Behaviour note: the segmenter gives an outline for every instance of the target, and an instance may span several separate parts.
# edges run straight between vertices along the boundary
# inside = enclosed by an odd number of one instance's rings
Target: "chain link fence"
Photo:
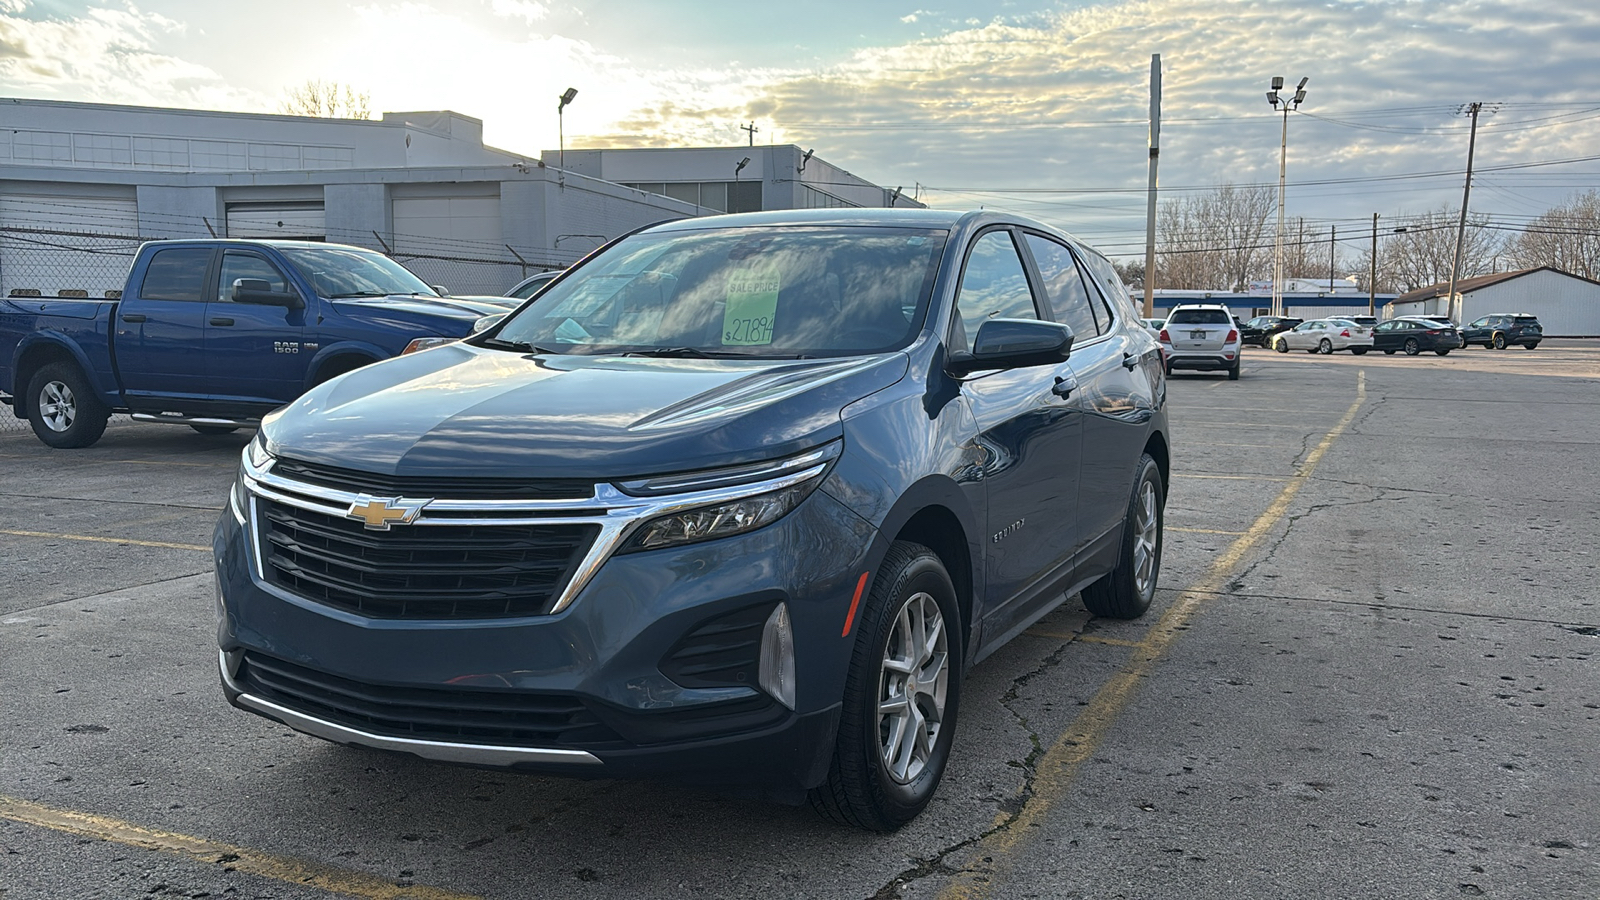
[[[166,236],[8,226],[0,226],[0,296],[24,306],[31,299],[119,300],[128,270],[141,243]],[[456,295],[499,295],[529,275],[562,267],[573,262],[579,253],[548,253],[537,258],[519,254],[509,246],[467,241],[448,241],[399,235],[401,250],[388,241],[381,250],[428,283]],[[0,410],[0,434],[29,431],[28,421],[15,418],[8,407]],[[131,421],[124,416],[114,416],[112,424]]]

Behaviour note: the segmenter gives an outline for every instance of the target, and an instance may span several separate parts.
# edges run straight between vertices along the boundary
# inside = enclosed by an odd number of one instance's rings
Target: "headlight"
[[[618,552],[622,553],[671,547],[746,533],[773,523],[797,507],[823,480],[820,475],[799,484],[768,493],[719,504],[662,516],[645,523],[627,541]]]
[[[241,464],[230,493],[230,508],[236,519],[241,524],[245,523],[248,506],[247,471],[261,472],[274,458],[266,447],[266,439],[259,431],[242,453]]]
[[[458,338],[448,337],[423,337],[414,339],[402,350],[400,356],[433,348],[456,342]]]

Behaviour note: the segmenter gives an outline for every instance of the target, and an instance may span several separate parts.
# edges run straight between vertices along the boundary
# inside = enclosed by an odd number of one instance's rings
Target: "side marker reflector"
[[[846,637],[850,634],[858,608],[861,597],[868,580],[869,572],[863,572],[858,581],[840,637]]]

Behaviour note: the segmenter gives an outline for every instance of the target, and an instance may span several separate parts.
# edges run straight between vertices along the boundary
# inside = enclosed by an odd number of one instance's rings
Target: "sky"
[[[1365,248],[1377,212],[1384,231],[1422,213],[1460,203],[1470,126],[1460,107],[1482,101],[1471,208],[1513,228],[1600,179],[1600,4],[1535,0],[1114,0],[1104,2],[811,0],[780,4],[727,0],[363,0],[145,0],[0,0],[0,96],[262,112],[277,112],[288,90],[311,79],[334,80],[369,94],[374,112],[448,108],[484,120],[486,143],[531,156],[557,145],[556,97],[569,86],[580,92],[564,114],[567,147],[730,145],[749,140],[739,125],[755,123],[757,143],[797,144],[863,177],[942,208],[1008,208],[1069,230],[1117,258],[1143,256],[1151,55],[1161,54],[1164,80],[1160,172],[1163,199],[1187,196],[1226,183],[1276,185],[1282,120],[1265,99],[1271,76],[1309,77],[1306,101],[1288,120],[1288,215],[1315,231],[1338,227],[1343,256]]]

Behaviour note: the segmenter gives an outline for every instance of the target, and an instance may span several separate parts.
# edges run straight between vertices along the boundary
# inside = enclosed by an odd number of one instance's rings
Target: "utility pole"
[[[1287,121],[1291,108],[1298,108],[1306,96],[1305,85],[1310,81],[1308,77],[1302,78],[1291,96],[1279,96],[1284,87],[1284,79],[1280,76],[1274,76],[1271,81],[1271,87],[1266,96],[1276,112],[1281,108],[1283,120],[1280,148],[1280,171],[1278,197],[1278,216],[1275,259],[1275,270],[1272,294],[1272,314],[1278,316],[1283,314],[1282,292],[1283,266],[1283,240],[1285,205]]]
[[[1464,241],[1464,231],[1467,217],[1472,177],[1476,130],[1480,112],[1483,106],[1482,102],[1472,102],[1465,109],[1471,118],[1465,185],[1458,226],[1458,232],[1449,283],[1447,299],[1447,313],[1453,321],[1459,321],[1460,312],[1456,306],[1456,287],[1462,260]]]
[[[738,127],[747,132],[749,139],[749,146],[753,148],[753,140],[754,134],[760,130],[753,121],[747,126],[742,124]]]
[[[1373,213],[1372,224],[1370,262],[1369,281],[1369,315],[1376,316],[1375,307],[1377,263],[1377,242],[1379,213]]]
[[[1155,263],[1158,169],[1160,125],[1161,77],[1160,54],[1153,54],[1151,63],[1149,153],[1148,162],[1147,217],[1146,251],[1143,281],[1144,295],[1143,311],[1146,318],[1153,318],[1153,297],[1155,274]]]
[[[1336,225],[1331,227],[1330,244],[1329,286],[1329,294],[1333,293],[1335,289],[1334,283],[1335,279],[1337,228]]]

